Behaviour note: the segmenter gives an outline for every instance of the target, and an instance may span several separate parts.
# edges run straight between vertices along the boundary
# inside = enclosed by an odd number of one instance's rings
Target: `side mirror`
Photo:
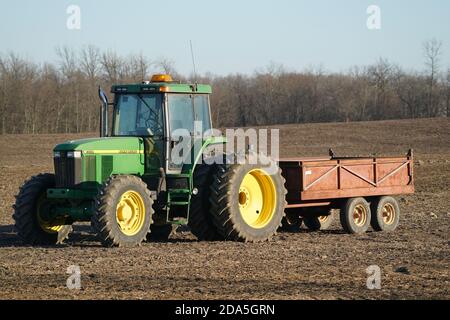
[[[98,89],[98,93],[99,97],[102,102],[103,105],[107,105],[109,104],[108,99],[105,93],[100,86]]]
[[[100,136],[105,138],[108,134],[108,106],[109,104],[108,99],[104,91],[99,86],[98,90],[98,94],[100,99],[102,103],[100,114]]]

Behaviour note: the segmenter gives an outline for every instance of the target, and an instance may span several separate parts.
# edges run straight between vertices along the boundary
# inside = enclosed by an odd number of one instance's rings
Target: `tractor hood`
[[[107,137],[103,138],[96,138],[84,139],[68,141],[58,145],[54,149],[54,151],[81,151],[85,154],[142,154],[144,150],[143,142],[142,138],[134,137]]]

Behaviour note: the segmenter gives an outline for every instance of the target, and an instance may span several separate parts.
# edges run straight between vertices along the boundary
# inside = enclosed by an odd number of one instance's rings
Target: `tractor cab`
[[[209,97],[212,88],[208,85],[190,84],[183,84],[173,81],[170,75],[154,75],[150,81],[145,81],[140,84],[118,85],[113,86],[111,91],[114,95],[114,103],[109,104],[105,100],[101,130],[102,136],[119,137],[141,137],[144,142],[146,173],[156,173],[162,168],[168,173],[181,173],[182,165],[187,154],[181,154],[173,152],[177,145],[184,140],[189,139],[193,143],[195,139],[201,139],[204,132],[211,129],[211,121]],[[112,106],[112,122],[109,129],[107,122],[108,106]]]

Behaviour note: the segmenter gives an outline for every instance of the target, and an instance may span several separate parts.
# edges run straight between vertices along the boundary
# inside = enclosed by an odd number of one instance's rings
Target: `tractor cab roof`
[[[170,75],[154,75],[150,81],[145,81],[141,83],[129,84],[117,85],[113,85],[110,92],[119,94],[124,93],[182,93],[205,94],[212,94],[212,89],[210,85],[198,84],[185,84],[175,81],[173,81]]]

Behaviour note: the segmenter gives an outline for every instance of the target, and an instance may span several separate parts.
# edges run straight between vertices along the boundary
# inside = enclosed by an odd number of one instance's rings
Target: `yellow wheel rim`
[[[144,224],[145,216],[145,207],[143,199],[139,193],[134,191],[127,191],[122,195],[120,200],[117,205],[116,210],[116,219],[121,232],[128,236],[132,236],[137,234],[141,229]]]
[[[367,211],[364,205],[358,204],[360,205],[356,205],[353,214],[353,219],[355,224],[359,227],[361,227],[365,225],[367,221]]]
[[[59,232],[63,227],[65,225],[61,224],[61,221],[49,221],[44,219],[42,215],[42,208],[46,200],[45,195],[41,196],[37,202],[36,209],[37,221],[41,229],[45,232],[50,234],[54,234]]]
[[[247,173],[242,182],[239,189],[239,207],[241,215],[246,224],[256,229],[260,229],[263,228],[269,224],[273,218],[275,214],[277,198],[275,185],[270,175],[260,169],[256,169]]]
[[[329,216],[320,216],[319,219],[320,223],[322,223],[326,222],[329,218]]]
[[[393,205],[389,203],[388,203],[383,206],[382,213],[383,222],[387,225],[391,225],[395,220],[396,215],[396,211]]]

